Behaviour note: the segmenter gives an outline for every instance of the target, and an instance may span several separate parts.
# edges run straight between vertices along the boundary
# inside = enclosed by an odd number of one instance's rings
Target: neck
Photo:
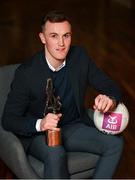
[[[58,68],[63,64],[64,60],[52,60],[47,57],[46,57],[48,61],[54,69],[57,69]]]
[[[45,57],[49,63],[50,63],[53,68],[58,69],[56,68],[60,67],[61,63],[62,65],[65,59],[55,59],[48,55],[49,54],[45,52],[45,56],[47,57]]]

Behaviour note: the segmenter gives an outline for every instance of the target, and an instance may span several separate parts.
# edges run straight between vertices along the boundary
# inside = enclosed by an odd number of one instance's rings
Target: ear
[[[45,39],[44,34],[40,32],[39,35],[41,41],[44,45],[46,43]]]

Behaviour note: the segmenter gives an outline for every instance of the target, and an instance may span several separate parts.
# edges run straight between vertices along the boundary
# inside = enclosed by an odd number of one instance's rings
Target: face
[[[43,32],[39,34],[41,41],[45,46],[45,53],[48,60],[52,61],[63,62],[64,58],[65,59],[70,47],[71,43],[71,26],[68,21],[61,22],[57,23],[52,23],[48,21],[47,21],[44,28]]]

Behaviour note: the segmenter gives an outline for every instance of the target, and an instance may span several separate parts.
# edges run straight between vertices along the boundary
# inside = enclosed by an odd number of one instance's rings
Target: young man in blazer
[[[69,175],[67,165],[66,152],[71,151],[78,151],[91,152],[101,155],[93,176],[93,178],[112,178],[118,164],[122,152],[123,144],[123,139],[119,136],[106,135],[100,132],[93,126],[88,125],[90,120],[86,113],[84,106],[85,93],[88,86],[94,87],[99,93],[94,102],[92,107],[104,113],[115,108],[121,97],[119,89],[116,85],[103,71],[98,68],[88,55],[84,48],[77,46],[72,46],[71,43],[72,31],[70,22],[67,17],[65,17],[63,13],[56,11],[51,11],[42,19],[42,31],[38,34],[43,44],[44,49],[36,54],[31,59],[20,65],[16,71],[14,79],[12,83],[10,92],[4,110],[2,123],[4,128],[16,134],[22,142],[26,151],[45,163],[45,169],[44,178],[69,178]],[[44,111],[46,99],[45,89],[48,78],[52,78],[55,92],[60,98],[62,105],[61,112],[56,114],[49,113],[44,116]],[[55,147],[49,147],[45,141],[45,133],[49,130],[59,131],[60,127],[62,131],[62,145]]]

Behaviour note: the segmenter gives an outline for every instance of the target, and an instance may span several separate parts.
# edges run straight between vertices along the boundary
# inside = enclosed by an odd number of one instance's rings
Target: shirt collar
[[[54,68],[49,62],[47,58],[46,57],[46,61],[50,69],[54,72],[56,72],[62,69],[66,64],[66,60],[64,60],[64,61],[58,68]]]

